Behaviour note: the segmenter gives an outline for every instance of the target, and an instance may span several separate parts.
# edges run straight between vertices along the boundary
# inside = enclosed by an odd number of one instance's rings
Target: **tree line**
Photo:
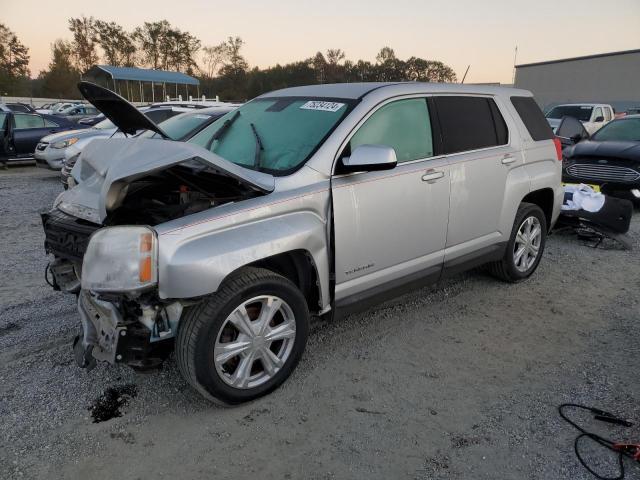
[[[201,41],[190,33],[173,26],[166,20],[147,22],[131,31],[113,22],[83,16],[67,21],[71,39],[56,39],[51,46],[51,59],[47,69],[40,72],[36,78],[30,79],[28,50],[10,29],[0,23],[0,94],[22,96],[65,98],[78,97],[76,85],[82,74],[98,63],[127,67],[139,67],[182,72],[199,78],[201,83],[200,91],[208,96],[217,95],[226,100],[242,101],[271,90],[299,85],[323,83],[373,81],[415,81],[456,82],[456,73],[443,62],[414,57],[404,60],[398,58],[391,47],[382,47],[374,62],[364,60],[350,61],[342,49],[329,49],[325,53],[319,52],[306,59],[266,68],[250,67],[242,52],[244,41],[239,37],[231,37],[217,45],[202,45]]]

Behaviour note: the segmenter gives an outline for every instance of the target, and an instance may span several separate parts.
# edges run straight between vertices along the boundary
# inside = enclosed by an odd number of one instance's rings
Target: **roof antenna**
[[[460,83],[463,84],[466,78],[468,72],[470,68],[470,64],[469,64]]]

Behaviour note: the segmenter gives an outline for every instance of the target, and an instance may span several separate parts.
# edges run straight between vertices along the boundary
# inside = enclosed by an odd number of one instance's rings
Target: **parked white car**
[[[564,104],[555,106],[545,114],[546,118],[554,133],[555,133],[563,117],[569,116],[581,121],[588,133],[592,134],[613,119],[615,114],[611,105],[605,104],[593,104],[585,103],[583,104]]]
[[[36,109],[37,113],[49,115],[58,115],[64,110],[68,109],[77,105],[82,105],[82,102],[59,102],[50,106],[50,108],[42,108]]]

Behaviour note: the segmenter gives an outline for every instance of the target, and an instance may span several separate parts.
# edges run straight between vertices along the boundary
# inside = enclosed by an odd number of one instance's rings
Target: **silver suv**
[[[206,397],[230,404],[251,400],[272,391],[290,375],[304,352],[311,315],[338,316],[386,299],[413,286],[435,282],[446,276],[485,264],[496,277],[509,282],[520,282],[535,272],[543,253],[546,235],[558,217],[562,201],[560,148],[530,92],[515,89],[447,84],[397,83],[363,83],[296,87],[265,94],[219,119],[186,143],[141,138],[96,140],[87,146],[73,170],[79,184],[59,196],[52,211],[43,216],[47,251],[55,256],[49,268],[55,288],[77,293],[83,335],[76,339],[74,350],[79,365],[90,368],[98,360],[146,369],[157,366],[175,347],[177,363],[186,380]],[[156,128],[136,123],[134,108],[123,129]]]

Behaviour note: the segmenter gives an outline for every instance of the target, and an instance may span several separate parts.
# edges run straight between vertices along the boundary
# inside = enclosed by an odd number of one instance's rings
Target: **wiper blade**
[[[261,153],[264,149],[262,141],[258,133],[254,123],[250,123],[250,126],[254,135],[255,141],[256,143],[255,147],[254,168],[260,171],[261,165]]]
[[[214,141],[219,140],[233,123],[240,115],[240,111],[236,111],[232,117],[226,120],[223,124],[214,134],[208,142],[206,147],[209,151]]]

